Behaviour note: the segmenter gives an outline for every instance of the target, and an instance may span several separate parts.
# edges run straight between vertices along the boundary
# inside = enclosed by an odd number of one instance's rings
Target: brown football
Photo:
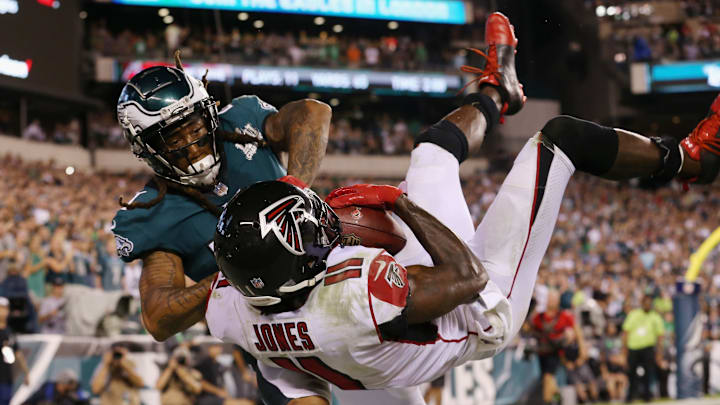
[[[376,248],[383,248],[391,254],[395,254],[401,250],[406,244],[406,239],[403,231],[401,227],[390,215],[386,210],[374,208],[355,206],[351,206],[334,210],[342,223],[342,241],[344,245],[349,246],[359,245]]]

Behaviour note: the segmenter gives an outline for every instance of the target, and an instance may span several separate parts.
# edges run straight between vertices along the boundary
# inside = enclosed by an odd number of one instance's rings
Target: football
[[[391,254],[395,254],[401,250],[406,244],[406,239],[403,231],[401,227],[390,215],[386,210],[367,207],[352,206],[334,210],[342,223],[342,243],[346,246],[351,246],[362,245],[368,247],[379,248],[383,248]]]

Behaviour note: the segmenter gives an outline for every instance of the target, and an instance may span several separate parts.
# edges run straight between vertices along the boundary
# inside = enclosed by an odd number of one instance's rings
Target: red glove
[[[359,184],[351,186],[339,188],[330,193],[325,200],[332,208],[342,208],[354,205],[392,210],[396,201],[403,193],[399,188],[387,185]]]
[[[301,189],[309,188],[307,184],[306,184],[301,180],[291,175],[287,175],[283,177],[276,180],[279,181],[284,182],[295,186]]]

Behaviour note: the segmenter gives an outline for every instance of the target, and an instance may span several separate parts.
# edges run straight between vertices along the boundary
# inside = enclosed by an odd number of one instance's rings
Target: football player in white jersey
[[[490,357],[505,347],[517,333],[526,316],[540,262],[549,243],[565,188],[575,169],[610,179],[651,176],[659,182],[676,178],[715,178],[713,173],[670,138],[654,139],[570,117],[554,117],[524,146],[479,227],[475,230],[459,183],[458,168],[469,152],[479,147],[487,130],[498,122],[502,114],[516,113],[525,100],[514,70],[515,36],[507,18],[494,12],[486,24],[486,39],[489,44],[485,69],[477,69],[480,91],[467,96],[464,105],[419,136],[403,188],[362,184],[333,191],[326,201],[331,207],[364,206],[390,209],[402,223],[409,242],[395,257],[380,249],[341,246],[337,243],[341,228],[333,211],[302,183],[263,182],[252,186],[232,198],[219,221],[215,239],[215,255],[222,273],[211,286],[206,317],[212,335],[240,345],[258,359],[263,375],[288,398],[329,398],[329,384],[357,392],[356,398],[373,401],[375,392],[365,391],[399,387],[398,391],[381,391],[385,398],[397,393],[398,403],[423,403],[404,388],[432,380],[464,362]]]

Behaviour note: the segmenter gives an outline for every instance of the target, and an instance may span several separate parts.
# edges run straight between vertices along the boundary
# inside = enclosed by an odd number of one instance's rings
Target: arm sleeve
[[[329,384],[308,374],[293,371],[282,368],[269,366],[258,361],[259,375],[264,381],[259,380],[258,383],[264,385],[270,385],[261,387],[264,396],[270,395],[274,398],[264,398],[274,404],[286,404],[292,399],[310,396],[321,396],[331,402],[330,388]]]

